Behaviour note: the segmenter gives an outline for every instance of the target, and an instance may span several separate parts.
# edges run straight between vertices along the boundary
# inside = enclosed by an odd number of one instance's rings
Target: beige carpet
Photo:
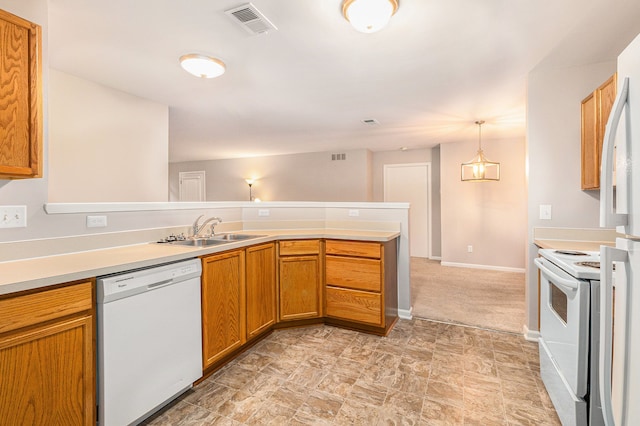
[[[480,327],[490,329],[521,333],[525,318],[525,285],[523,273],[493,271],[477,269],[441,266],[439,261],[413,257],[411,261],[411,293],[413,309],[413,315],[417,317]]]

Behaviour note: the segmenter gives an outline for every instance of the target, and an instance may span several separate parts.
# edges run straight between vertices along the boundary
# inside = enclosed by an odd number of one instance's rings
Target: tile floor
[[[446,425],[560,425],[539,375],[537,344],[525,341],[520,335],[496,332],[424,320],[399,321],[388,337],[379,337],[328,326],[278,330],[147,421],[148,425]]]

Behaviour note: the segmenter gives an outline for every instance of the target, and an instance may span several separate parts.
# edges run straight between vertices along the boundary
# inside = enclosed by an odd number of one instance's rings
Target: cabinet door
[[[279,316],[280,320],[291,320],[298,319],[317,318],[322,316],[321,309],[321,290],[320,267],[320,257],[316,255],[304,256],[281,257],[279,261],[279,291],[280,309]]]
[[[581,126],[581,189],[585,190],[590,189],[597,189],[599,186],[599,160],[598,137],[597,110],[597,106],[596,97],[594,92],[582,101],[581,112],[582,121]]]
[[[92,315],[86,315],[31,328],[24,332],[13,333],[0,337],[0,425],[51,425],[55,424],[76,425],[95,425],[95,404],[94,400],[95,384],[93,339],[94,329]]]
[[[0,178],[15,178],[40,177],[42,172],[42,131],[41,68],[41,31],[40,27],[16,16],[0,10],[0,70]]]
[[[205,369],[237,348],[244,344],[246,332],[245,315],[244,273],[245,269],[245,256],[243,250],[239,250],[203,258],[202,293],[203,349],[203,364]]]
[[[247,248],[246,253],[246,289],[247,323],[247,339],[250,339],[262,333],[275,323],[276,317],[276,289],[275,266],[275,248],[274,243]]]

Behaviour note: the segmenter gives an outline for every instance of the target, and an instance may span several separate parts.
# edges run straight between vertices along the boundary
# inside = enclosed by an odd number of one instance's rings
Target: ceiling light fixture
[[[224,74],[226,68],[225,63],[218,59],[204,55],[196,54],[188,54],[181,56],[179,60],[181,65],[184,70],[197,77],[206,78],[214,78]]]
[[[481,145],[481,126],[486,122],[481,120],[474,123],[478,125],[479,131],[479,146],[477,154],[473,159],[466,163],[462,163],[461,168],[461,180],[464,181],[478,182],[485,181],[500,181],[500,163],[497,163],[489,161],[485,158]]]
[[[395,13],[398,8],[398,0],[344,0],[342,10],[344,16],[352,25],[356,30],[366,33],[372,33],[380,30],[386,26],[389,21],[391,16]]]

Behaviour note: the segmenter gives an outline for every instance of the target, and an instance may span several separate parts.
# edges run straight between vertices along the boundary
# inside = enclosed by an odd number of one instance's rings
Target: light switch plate
[[[539,216],[540,220],[551,220],[552,216],[552,206],[550,205],[540,205],[540,211]]]
[[[18,228],[27,226],[27,206],[0,206],[0,228]]]

